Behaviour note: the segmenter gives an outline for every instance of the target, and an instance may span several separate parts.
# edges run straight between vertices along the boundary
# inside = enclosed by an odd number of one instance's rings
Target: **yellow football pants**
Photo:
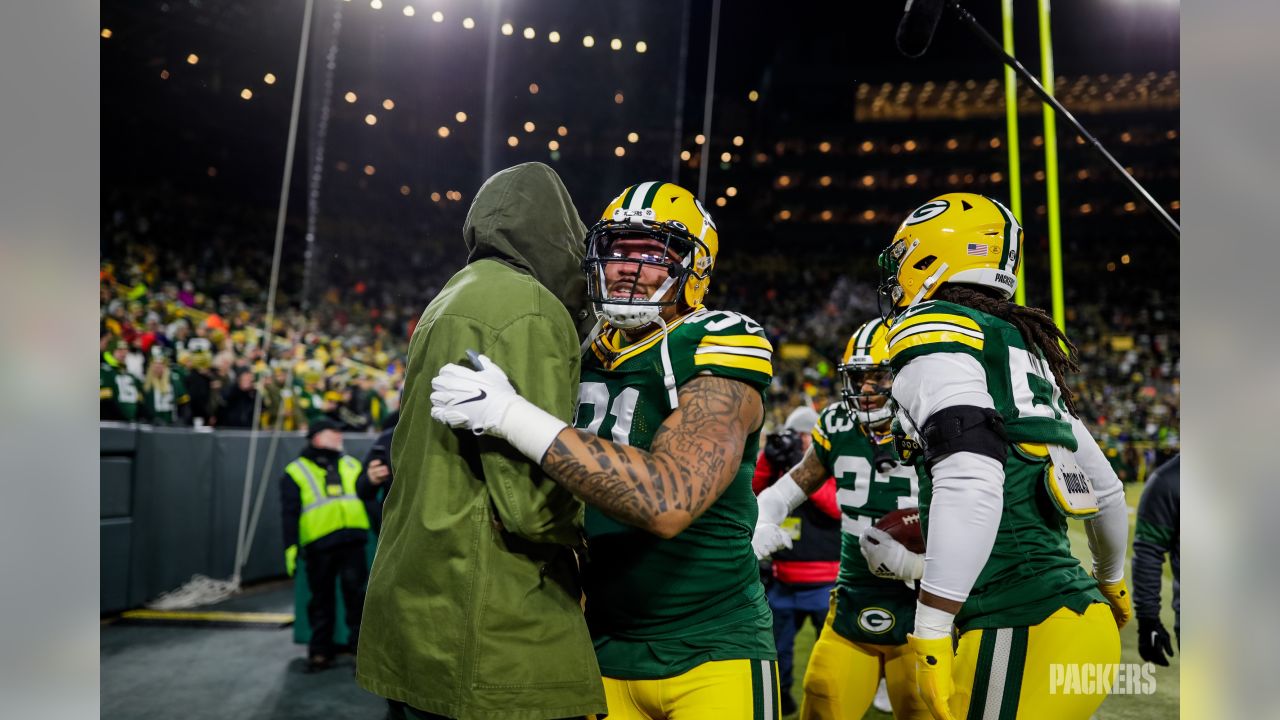
[[[833,628],[835,609],[834,599],[823,630],[812,650],[803,683],[804,694],[799,717],[803,720],[840,720],[861,718],[871,706],[883,671],[896,719],[929,720],[931,716],[916,692],[914,657],[906,645],[895,646],[852,642],[837,633]]]
[[[953,669],[955,691],[950,704],[955,717],[973,720],[1087,720],[1106,698],[1106,687],[1093,694],[1071,693],[1051,678],[1062,678],[1064,667],[1120,663],[1119,633],[1108,605],[1095,602],[1082,615],[1062,607],[1041,623],[1032,627],[973,630],[961,635]]]
[[[663,679],[629,680],[603,677],[609,720],[781,720],[777,662],[741,659],[706,662],[680,675]]]

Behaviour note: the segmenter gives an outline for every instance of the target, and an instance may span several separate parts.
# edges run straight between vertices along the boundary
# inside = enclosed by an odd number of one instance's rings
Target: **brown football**
[[[889,512],[873,525],[879,529],[887,533],[913,553],[923,553],[925,549],[925,544],[921,528],[919,508],[905,508]]]

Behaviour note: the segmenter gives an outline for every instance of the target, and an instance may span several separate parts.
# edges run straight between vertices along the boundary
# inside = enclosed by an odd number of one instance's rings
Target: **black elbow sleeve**
[[[938,411],[932,414],[921,429],[926,469],[931,470],[934,463],[948,455],[957,452],[970,452],[994,459],[1003,466],[1006,460],[1008,449],[1008,442],[1002,417],[995,410],[973,406],[951,406]]]

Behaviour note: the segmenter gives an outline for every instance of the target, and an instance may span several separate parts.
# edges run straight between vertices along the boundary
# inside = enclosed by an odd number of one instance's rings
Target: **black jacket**
[[[373,531],[379,534],[381,527],[383,503],[389,494],[394,477],[389,475],[382,485],[375,485],[368,479],[368,468],[371,461],[378,458],[387,468],[391,469],[391,447],[395,425],[398,420],[398,413],[394,413],[387,418],[388,426],[379,436],[365,457],[361,472],[357,480],[356,493],[364,501]]]

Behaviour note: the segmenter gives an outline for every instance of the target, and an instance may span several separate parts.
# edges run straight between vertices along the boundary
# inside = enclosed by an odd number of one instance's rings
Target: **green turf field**
[[[1180,655],[1174,655],[1168,668],[1157,667],[1155,674],[1157,689],[1154,695],[1118,695],[1107,698],[1095,716],[1098,720],[1127,720],[1176,718],[1179,714],[1179,677]],[[814,629],[806,623],[797,636],[795,652],[795,680],[792,692],[798,706],[802,691],[801,680],[815,637]],[[1137,623],[1133,620],[1121,630],[1122,650],[1121,663],[1142,663],[1137,647]],[[1087,567],[1092,567],[1082,522],[1071,522],[1070,533],[1073,550]],[[1163,606],[1162,617],[1165,625],[1172,633],[1174,625],[1174,616],[1170,604],[1172,596],[1172,574],[1166,563],[1162,594]],[[1130,509],[1130,546],[1131,550],[1135,511],[1142,489],[1141,484],[1126,485],[1126,496]],[[889,715],[870,709],[863,718],[869,719],[888,719]],[[1130,575],[1132,556],[1131,551],[1126,566],[1126,579]]]

